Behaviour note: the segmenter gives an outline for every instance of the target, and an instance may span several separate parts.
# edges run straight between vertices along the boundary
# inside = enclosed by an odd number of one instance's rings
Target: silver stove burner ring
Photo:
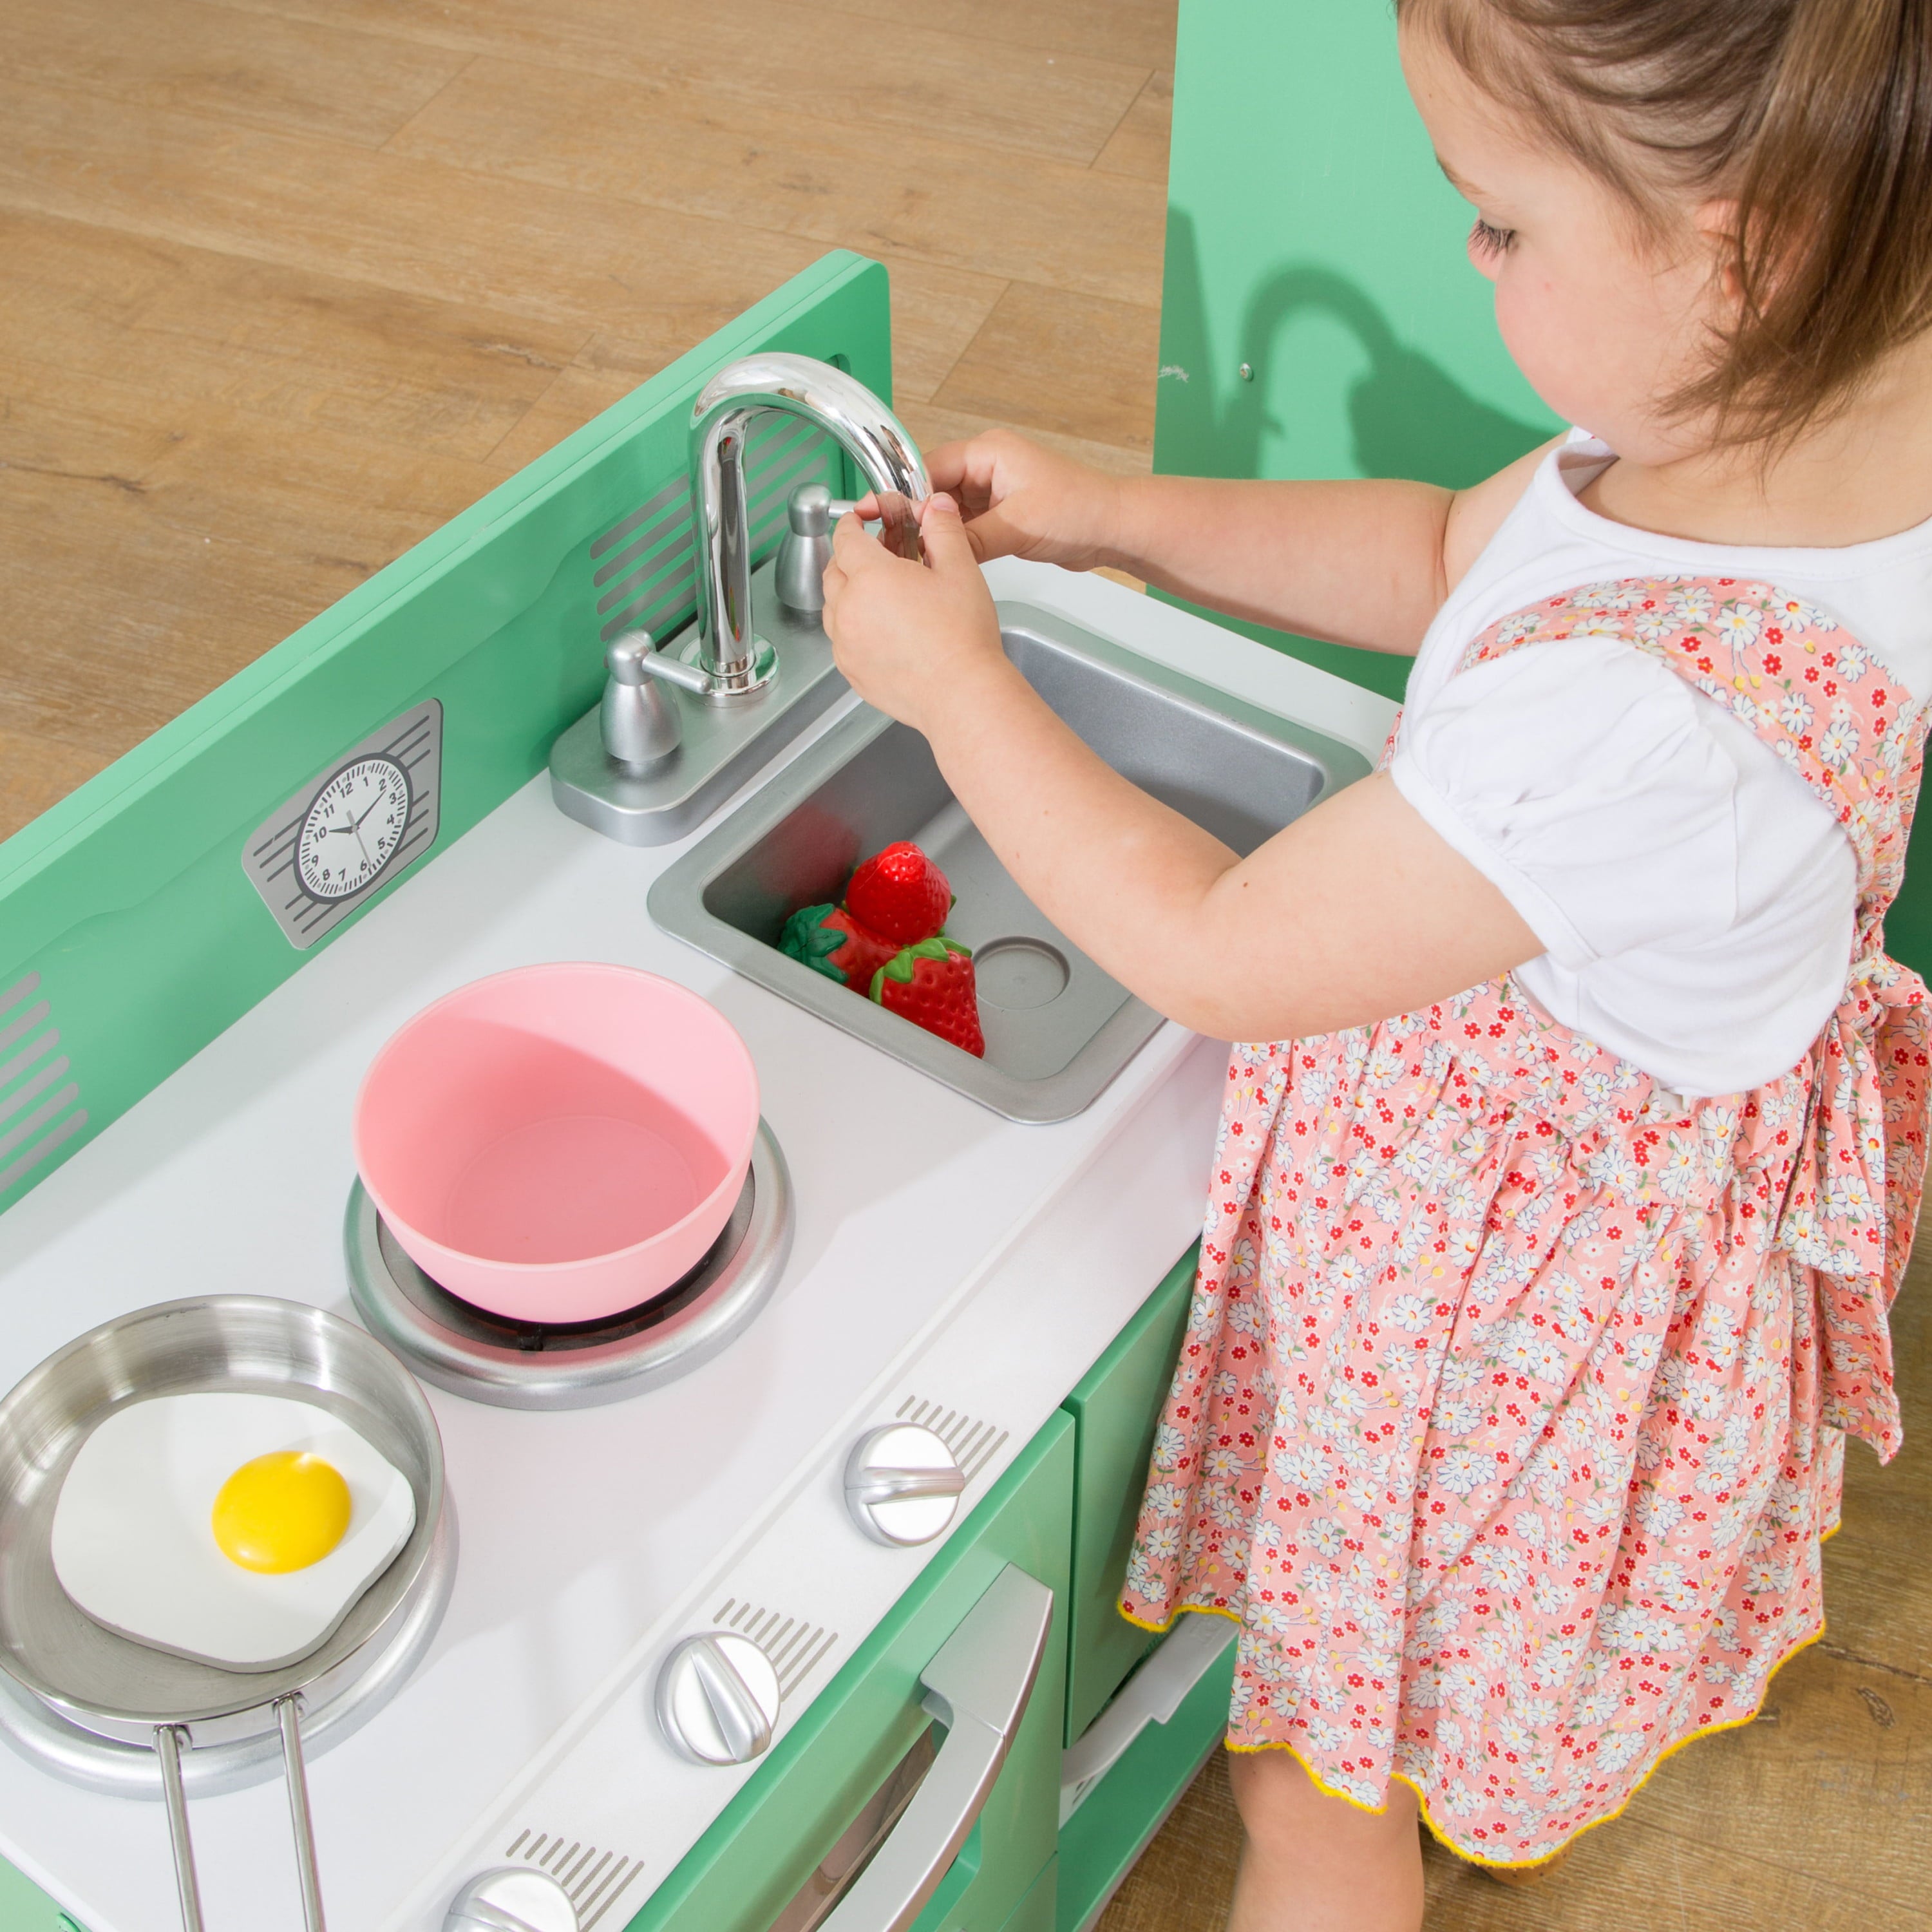
[[[496,1406],[543,1411],[586,1407],[624,1399],[681,1376],[721,1351],[753,1319],[774,1291],[789,1256],[795,1214],[788,1169],[774,1136],[761,1120],[746,1184],[723,1232],[702,1262],[680,1282],[640,1306],[600,1322],[570,1324],[525,1324],[489,1314],[448,1294],[402,1252],[358,1179],[350,1192],[345,1219],[344,1244],[352,1304],[367,1328],[425,1380],[452,1393]]]

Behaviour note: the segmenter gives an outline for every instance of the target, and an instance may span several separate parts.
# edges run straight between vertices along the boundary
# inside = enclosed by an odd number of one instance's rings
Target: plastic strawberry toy
[[[844,909],[827,904],[804,908],[788,919],[780,938],[779,950],[793,958],[863,995],[869,993],[876,973],[899,951],[899,944],[866,928]]]
[[[875,972],[869,992],[873,1000],[975,1057],[984,1058],[985,1043],[977,1011],[974,970],[969,949],[942,935],[935,935],[906,946]]]
[[[890,845],[858,867],[848,884],[844,902],[846,910],[863,926],[904,948],[940,934],[954,898],[945,874],[914,844],[902,841]]]

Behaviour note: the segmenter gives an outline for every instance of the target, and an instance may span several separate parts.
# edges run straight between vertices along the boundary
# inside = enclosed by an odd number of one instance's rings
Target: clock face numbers
[[[337,772],[316,796],[304,819],[298,840],[297,865],[302,886],[314,899],[342,900],[374,882],[402,841],[409,818],[412,799],[408,776],[400,764],[386,757],[372,756],[358,760]]]

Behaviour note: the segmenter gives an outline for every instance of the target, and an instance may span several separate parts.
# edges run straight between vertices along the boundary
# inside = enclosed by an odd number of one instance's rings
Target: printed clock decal
[[[317,900],[332,901],[348,896],[372,884],[401,843],[411,804],[408,774],[403,766],[385,755],[358,760],[340,770],[322,788],[306,814],[297,841],[297,873],[302,886]]]
[[[380,887],[392,882],[431,847],[439,821],[442,707],[432,699],[370,735],[300,790],[257,829],[243,848],[243,867],[290,943],[302,950],[310,946]]]

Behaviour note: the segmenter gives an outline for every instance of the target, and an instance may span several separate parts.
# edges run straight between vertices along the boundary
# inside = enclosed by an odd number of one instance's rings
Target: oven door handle
[[[937,1888],[966,1841],[995,1782],[1025,1713],[1045,1652],[1053,1612],[1053,1592],[1017,1567],[1009,1565],[996,1578],[921,1674],[924,1708],[947,1730],[945,1741],[900,1820],[820,1928],[820,1932],[905,1932]]]

